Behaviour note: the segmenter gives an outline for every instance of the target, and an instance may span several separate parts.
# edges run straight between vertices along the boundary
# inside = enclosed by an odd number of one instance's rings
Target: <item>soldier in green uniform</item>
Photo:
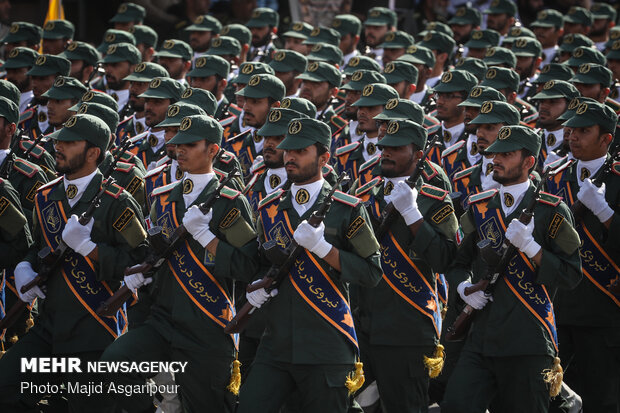
[[[100,55],[94,47],[87,43],[79,41],[72,41],[63,52],[58,55],[65,58],[71,62],[71,67],[69,76],[73,77],[77,79],[87,86],[88,81],[92,73],[95,69],[95,66],[100,59]]]
[[[158,36],[154,29],[141,23],[140,25],[136,25],[129,30],[130,33],[134,35],[136,42],[135,47],[141,52],[142,62],[151,62],[155,53],[155,49],[157,48]]]
[[[87,89],[81,82],[74,78],[62,76],[58,76],[50,89],[41,95],[47,99],[48,119],[49,124],[54,130],[58,130],[68,119],[74,113],[69,109],[78,102]],[[51,150],[52,155],[55,154]]]
[[[300,21],[293,21],[290,25],[287,31],[286,31],[280,35],[284,43],[284,49],[289,50],[293,50],[305,56],[309,53],[309,48],[305,45],[302,44],[309,36],[313,29],[312,25],[308,23]]]
[[[108,22],[113,23],[114,29],[121,30],[129,30],[136,25],[141,25],[146,17],[146,11],[144,7],[130,2],[124,2],[118,7],[117,12]]]
[[[284,83],[286,91],[285,93],[285,97],[296,97],[299,92],[299,87],[301,83],[301,79],[296,78],[305,71],[309,60],[301,53],[291,50],[279,50],[274,53],[273,59],[269,64],[274,70],[276,76]]]
[[[35,63],[38,53],[30,48],[18,47],[11,51],[3,65],[2,68],[6,73],[6,79],[18,88],[19,92],[17,102],[20,108],[20,112],[23,112],[28,106],[33,96],[32,87],[32,81],[30,76],[26,74]],[[2,96],[8,97],[3,94]]]
[[[524,36],[520,36],[515,38],[512,45],[511,50],[515,55],[517,60],[515,69],[519,76],[520,80],[519,89],[517,93],[518,97],[526,101],[536,93],[536,89],[531,82],[537,76],[538,68],[542,60],[542,48],[541,44],[537,39]]]
[[[383,278],[375,288],[359,288],[357,303],[359,307],[360,345],[367,381],[377,380],[383,412],[425,412],[429,404],[428,396],[429,376],[434,377],[440,374],[443,354],[438,346],[442,322],[440,300],[437,293],[435,272],[445,270],[456,253],[455,235],[458,223],[447,191],[424,183],[421,175],[411,189],[405,181],[415,169],[426,143],[426,132],[423,127],[408,120],[393,120],[388,126],[386,136],[379,141],[382,148],[381,175],[356,191],[368,207],[370,216],[379,223],[386,204],[392,203],[399,215],[380,242],[383,273]],[[401,277],[404,273],[411,284],[407,285]]]
[[[199,57],[203,54],[207,52],[212,38],[218,36],[222,28],[222,25],[218,19],[207,14],[197,16],[192,24],[183,30],[188,34],[189,40],[189,44],[193,50],[193,60]]]
[[[429,78],[436,61],[433,51],[417,44],[409,47],[406,54],[396,60],[412,63],[418,70],[418,80],[416,86],[416,92],[410,95],[408,98],[424,107],[426,113],[432,112],[435,108],[436,102],[432,98],[431,85],[426,83]]]
[[[574,75],[569,81],[574,84],[579,91],[581,96],[593,99],[599,102],[608,105],[616,114],[620,112],[620,104],[609,97],[610,89],[613,83],[612,76],[612,72],[605,66],[593,63],[582,63]]]
[[[191,62],[193,54],[191,47],[184,41],[176,39],[170,39],[164,41],[160,50],[153,56],[158,59],[158,63],[166,69],[172,79],[174,79],[185,87],[189,86],[185,78],[187,73],[191,67]]]
[[[558,288],[574,288],[582,278],[579,254],[579,238],[574,228],[569,210],[559,197],[542,192],[538,199],[533,199],[535,190],[529,179],[529,173],[534,168],[541,143],[539,135],[529,128],[522,126],[504,126],[499,132],[497,140],[484,151],[494,154],[493,178],[501,184],[500,188],[470,195],[468,211],[462,216],[457,238],[460,245],[452,272],[452,288],[458,285],[457,290],[462,300],[473,309],[479,310],[456,366],[449,380],[441,407],[444,412],[484,412],[492,400],[500,412],[547,412],[549,403],[549,396],[558,394],[560,386],[558,348],[555,320],[551,299]],[[468,295],[463,290],[486,276],[492,264],[485,264],[476,245],[479,240],[488,240],[491,250],[499,253],[505,239],[517,249],[506,270],[502,272],[494,287],[493,300],[481,289]],[[528,224],[521,223],[517,218],[522,210],[534,202],[533,217]]]
[[[620,203],[620,162],[613,163],[605,173],[603,184],[597,187],[593,182],[609,157],[608,150],[616,129],[617,115],[606,105],[585,100],[578,107],[575,114],[563,124],[571,129],[568,141],[573,159],[568,160],[561,166],[562,171],[548,180],[547,185],[550,192],[562,197],[570,206],[579,203],[586,209],[575,218],[577,231],[582,241],[581,250],[583,278],[573,291],[559,291],[554,301],[557,309],[558,337],[561,343],[560,354],[568,366],[564,380],[583,398],[583,411],[610,412],[617,411],[619,404],[616,390],[620,381],[617,355],[620,344],[618,329],[620,322],[620,295],[608,287],[618,280],[619,267],[618,218],[617,207]]]
[[[348,299],[348,284],[352,283],[370,287],[376,285],[381,275],[378,246],[371,229],[368,215],[358,198],[339,192],[333,196],[333,203],[322,224],[315,228],[306,221],[322,204],[332,187],[323,180],[321,169],[329,160],[330,132],[326,124],[313,119],[299,118],[291,121],[285,138],[277,148],[283,149],[287,178],[293,184],[285,196],[282,189],[277,190],[260,202],[257,218],[260,242],[276,239],[287,247],[293,239],[304,249],[297,263],[277,290],[267,293],[263,288],[245,295],[254,307],[264,307],[267,326],[260,343],[255,360],[247,380],[241,389],[238,413],[255,412],[278,412],[288,395],[297,389],[302,411],[311,412],[323,410],[331,412],[346,412],[349,405],[348,391],[355,391],[360,385],[361,363],[355,364],[358,346]],[[324,295],[319,299],[312,292],[321,287]],[[277,294],[279,295],[267,304],[267,299]],[[347,375],[355,368],[355,374]]]
[[[48,20],[43,27],[42,42],[42,52],[45,54],[57,55],[64,51],[68,45],[72,42],[75,32],[75,26],[69,20]]]
[[[136,67],[141,61],[141,54],[134,44],[123,42],[119,43],[115,42],[107,47],[104,58],[101,61],[105,70],[105,75],[103,79],[106,83],[100,87],[93,87],[100,90],[104,90],[117,101],[119,113],[122,119],[131,115],[133,110],[129,101],[130,93],[130,83],[126,78],[134,72]]]
[[[277,32],[279,20],[279,14],[275,11],[269,8],[260,7],[253,10],[251,18],[245,25],[252,32],[251,46],[248,52],[247,61],[263,62],[268,63],[272,60],[272,53],[275,48],[273,41]]]
[[[210,211],[206,215],[197,207],[217,189],[218,181],[211,165],[221,142],[222,128],[215,120],[204,115],[194,115],[183,118],[179,132],[169,143],[176,145],[178,165],[186,173],[183,180],[157,189],[153,193],[154,199],[150,218],[152,223],[162,227],[165,237],[171,236],[174,229],[182,223],[190,234],[156,274],[151,293],[154,302],[146,322],[121,337],[105,351],[101,359],[110,361],[129,360],[141,361],[178,360],[189,362],[184,372],[175,375],[184,409],[189,412],[208,411],[233,412],[233,394],[227,390],[232,364],[235,358],[235,337],[224,333],[223,328],[234,314],[232,282],[237,279],[248,282],[257,269],[257,242],[249,204],[239,191],[225,187]],[[152,402],[147,394],[127,397],[120,395],[118,400],[127,411],[143,411]],[[117,383],[140,384],[144,382],[146,374],[112,374],[110,380]],[[129,289],[135,289],[154,280],[139,273],[124,277]]]
[[[219,56],[208,55],[199,57],[195,60],[193,69],[188,74],[191,87],[203,89],[212,93],[216,98],[217,106],[214,117],[219,120],[224,128],[229,127],[241,112],[240,108],[229,101],[223,93],[226,88],[228,83],[227,81],[230,70],[230,63]]]
[[[0,387],[3,396],[0,405],[3,411],[30,411],[42,395],[20,390],[20,383],[24,380],[39,384],[48,382],[57,383],[70,378],[61,374],[45,375],[20,372],[21,357],[78,357],[82,362],[98,360],[104,348],[120,335],[127,322],[120,311],[114,318],[97,317],[94,309],[119,286],[120,276],[128,265],[142,259],[146,252],[146,233],[142,225],[143,218],[139,207],[132,197],[113,183],[102,189],[102,176],[97,167],[108,145],[110,130],[104,122],[90,115],[75,115],[66,122],[65,127],[53,135],[56,147],[57,170],[64,175],[39,189],[35,198],[37,218],[33,230],[34,243],[25,258],[15,269],[16,286],[23,302],[30,302],[36,298],[42,299],[35,325],[0,361]],[[67,258],[50,275],[44,291],[37,286],[24,293],[20,292],[21,287],[35,278],[41,266],[36,253],[46,245],[55,250],[61,240],[68,246]],[[109,412],[112,402],[106,395],[92,394],[67,394],[69,410]],[[83,225],[78,221],[78,215],[86,211],[95,197],[101,191],[101,201],[89,222]],[[70,377],[86,383],[95,379],[94,374],[85,372]]]
[[[42,28],[34,24],[26,22],[13,22],[9,28],[9,32],[5,35],[0,42],[5,45],[5,56],[8,56],[13,49],[17,47],[27,47],[35,50],[39,49],[42,33]]]

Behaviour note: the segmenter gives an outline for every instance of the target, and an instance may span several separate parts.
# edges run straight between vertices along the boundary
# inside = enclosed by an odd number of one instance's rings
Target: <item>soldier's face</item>
[[[383,110],[385,106],[379,105],[374,106],[364,106],[358,107],[358,114],[357,114],[359,125],[359,130],[367,133],[378,132],[378,127],[374,117],[380,114]]]
[[[404,80],[403,81],[396,83],[390,84],[398,93],[399,97],[404,99],[408,99],[411,93],[411,88],[412,84]]]
[[[285,85],[286,95],[291,95],[295,93],[301,84],[301,80],[295,78],[299,73],[294,71],[284,72],[275,71],[275,76],[279,78]]]
[[[437,98],[437,119],[448,122],[454,122],[464,117],[464,108],[457,105],[464,100],[462,93],[456,92],[442,93],[440,92],[436,94]]]
[[[317,108],[317,110],[321,110],[329,101],[332,95],[332,91],[330,85],[327,81],[319,82],[304,80],[301,84],[299,97],[305,98],[313,103]]]
[[[303,43],[304,39],[300,39],[286,36],[285,39],[284,49],[296,51],[304,55],[308,55],[310,52],[311,46],[305,45]]]
[[[386,48],[388,49],[384,49],[384,52],[382,57],[383,65],[385,66],[389,63],[395,60],[399,57],[404,55],[406,50],[404,49],[406,48]]]
[[[534,27],[532,29],[536,37],[541,44],[543,49],[549,48],[554,46],[557,44],[558,40],[563,34],[564,32],[562,28],[548,27]]]
[[[173,144],[168,146],[167,142],[169,142],[178,132],[179,127],[169,126],[164,129],[165,131],[164,137],[166,144],[166,153],[168,157],[172,159],[176,159],[176,146],[178,146]]]
[[[479,114],[480,108],[476,107],[471,107],[467,106],[464,110],[464,117],[465,131],[468,133],[472,134],[476,132],[476,129],[477,125],[468,123],[472,120]]]
[[[145,111],[145,99],[137,96],[143,93],[148,89],[149,82],[141,82],[131,81],[130,83],[129,96],[129,100],[131,104],[135,111],[140,112]]]
[[[203,89],[211,92],[215,94],[214,90],[216,89],[217,84],[217,80],[215,75],[204,77],[190,77],[190,83],[191,87]]]
[[[454,39],[457,44],[462,44],[466,42],[469,38],[470,34],[473,29],[473,25],[469,24],[465,25],[454,24],[450,26],[454,34]]]
[[[524,174],[527,176],[527,172],[534,162],[533,157],[524,157],[521,151],[512,151],[505,153],[497,153],[494,155],[493,166],[493,179],[497,182],[503,185],[509,185],[517,183],[523,178]]]
[[[265,124],[270,108],[269,102],[268,98],[256,98],[246,97],[243,108],[244,114],[243,120],[246,125],[254,127],[259,127]]]
[[[191,31],[189,37],[189,43],[192,48],[195,52],[204,52],[208,50],[210,42],[214,34],[210,31]]]
[[[499,14],[487,14],[487,28],[495,30],[502,34],[506,34],[509,28],[510,18],[506,13]]]
[[[532,57],[517,57],[517,64],[515,69],[519,76],[522,81],[533,75],[536,68],[534,67],[536,62],[536,58]]]
[[[117,30],[121,30],[129,32],[131,29],[135,24],[135,22],[115,22],[113,27]]]
[[[133,66],[127,61],[121,61],[123,62],[108,63],[104,64],[105,74],[109,89],[118,90],[125,89],[129,83],[121,79],[131,74]]]
[[[208,143],[206,139],[200,141],[176,145],[176,157],[180,170],[184,172],[195,173],[208,173],[212,165],[212,161],[219,148],[218,144]]]
[[[95,150],[95,148],[86,149],[87,146],[86,141],[55,141],[54,144],[55,151],[56,169],[59,174],[73,175],[84,167],[89,151]]]
[[[165,119],[167,110],[170,103],[170,99],[163,99],[145,98],[145,121],[146,125],[150,127],[154,127]]]
[[[343,36],[342,35],[339,45],[339,47],[343,53],[345,55],[353,52],[354,51],[357,44],[358,37],[355,35],[350,33]]]
[[[567,139],[571,152],[576,159],[584,161],[590,161],[604,156],[607,152],[608,146],[612,139],[611,134],[602,132],[597,124],[592,126],[575,128],[570,128]]]
[[[557,98],[555,99],[546,99],[540,100],[539,111],[539,118],[536,124],[539,126],[549,130],[554,130],[562,124],[556,120],[560,115],[566,111],[567,105],[566,99],[562,98]]]
[[[482,59],[485,57],[486,52],[486,48],[469,48],[468,51],[467,57],[471,57],[475,58]]]
[[[500,130],[504,124],[500,123],[496,124],[478,124],[476,132],[477,140],[478,147],[482,150],[486,149],[495,141]]]
[[[244,96],[235,94],[235,98],[237,106],[243,108],[245,100]],[[237,92],[244,88],[247,85],[245,84],[237,83],[235,84],[236,92]]]
[[[284,134],[279,136],[269,136],[264,138],[263,154],[264,160],[266,167],[271,168],[279,168],[284,166],[284,150],[280,149],[276,149],[277,145],[284,139]]]
[[[268,36],[271,30],[269,26],[263,27],[256,27],[250,28],[252,35],[252,46],[256,47],[261,46],[267,44],[269,38]]]
[[[388,31],[388,25],[383,25],[381,26],[365,26],[364,30],[366,43],[369,47],[374,48],[384,41],[383,40]]]
[[[609,88],[603,88],[600,83],[593,84],[577,83],[573,83],[574,85],[579,91],[583,97],[587,97],[596,100],[601,103],[605,103],[604,102],[609,92]]]
[[[418,150],[412,144],[410,145],[396,147],[386,146],[381,146],[381,175],[389,178],[409,175],[408,171],[414,167],[418,157],[419,157]]]
[[[345,107],[344,112],[345,116],[349,119],[353,119],[353,120],[357,119],[357,107],[351,105],[359,100],[361,95],[361,91],[350,90],[346,90],[345,99]]]
[[[49,99],[47,104],[48,112],[49,124],[55,127],[59,126],[69,119],[69,117],[74,114],[68,110],[74,103],[71,99],[65,99],[61,100],[53,99]]]
[[[159,64],[163,66],[167,70],[169,74],[172,79],[180,79],[184,76],[186,69],[185,65],[185,61],[181,58],[167,57],[159,57]]]
[[[33,89],[33,93],[36,98],[40,98],[42,94],[51,88],[54,82],[56,75],[49,75],[47,76],[31,76],[32,80]]]
[[[607,67],[612,71],[614,80],[615,79],[620,79],[620,59],[609,59],[608,57],[607,63]]]
[[[12,83],[23,93],[31,89],[32,88],[32,84],[30,76],[26,75],[29,69],[27,66],[23,68],[11,69],[7,69],[6,79]]]
[[[62,52],[65,48],[68,43],[66,39],[42,39],[42,45],[43,53],[48,54],[56,55]]]
[[[298,184],[304,184],[312,182],[320,178],[321,169],[327,162],[330,156],[328,152],[318,156],[316,145],[311,145],[305,148],[297,150],[285,150],[283,158],[287,174],[287,179],[292,182]]]
[[[582,34],[587,36],[590,30],[590,27],[575,23],[568,22],[564,22],[564,34]]]

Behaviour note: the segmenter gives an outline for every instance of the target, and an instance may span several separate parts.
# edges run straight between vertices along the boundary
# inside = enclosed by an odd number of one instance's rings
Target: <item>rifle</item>
[[[65,260],[67,255],[71,250],[63,240],[61,239],[56,249],[52,250],[49,246],[42,248],[38,253],[38,257],[41,263],[41,267],[36,277],[28,283],[21,287],[20,292],[24,293],[37,286],[44,285],[47,280],[62,264]],[[101,188],[85,212],[80,215],[79,222],[82,225],[86,225],[92,217],[96,209],[100,204],[101,199],[108,188],[115,181],[111,178],[102,182]],[[27,304],[19,298],[16,303],[11,307],[0,322],[0,331],[13,325],[25,309]]]
[[[382,219],[376,232],[376,236],[377,240],[381,240],[389,230],[392,224],[397,218],[399,214],[391,201],[385,208],[382,213]],[[418,161],[413,172],[405,181],[410,188],[414,188],[417,181],[424,168],[424,163],[430,152],[439,142],[439,137],[437,136],[428,142],[423,154]]]
[[[89,89],[87,90],[92,90],[93,88],[91,83],[96,75],[104,75],[105,71],[101,62],[98,62],[95,66],[93,71],[90,74],[87,80],[84,85]]]
[[[263,288],[269,293],[278,287],[288,275],[291,268],[305,248],[297,244],[295,240],[291,240],[291,243],[286,250],[282,251],[277,244],[277,240],[273,239],[264,243],[261,247],[272,264],[265,276],[258,282],[247,286],[246,291],[251,292]],[[308,220],[309,224],[316,228],[323,222],[333,202],[332,197],[337,189],[350,178],[344,171],[340,175],[336,183],[324,201]],[[224,329],[225,333],[230,334],[242,332],[250,318],[257,308],[253,306],[250,302],[246,302],[240,310]]]
[[[16,134],[16,139],[13,140],[11,147],[5,158],[0,166],[0,178],[8,179],[11,170],[15,159],[14,155],[21,140],[21,137],[23,133],[23,130],[18,128]]]
[[[143,263],[134,267],[130,267],[125,270],[125,275],[129,275],[137,273],[141,273],[146,277],[151,277],[165,264],[167,260],[179,246],[190,234],[182,223],[175,230],[168,240],[164,238],[163,228],[159,226],[154,226],[148,230],[149,241],[152,247],[149,254]],[[133,296],[133,292],[124,284],[114,294],[114,295],[101,304],[97,310],[97,315],[107,317],[113,316],[122,306],[125,302]],[[216,201],[220,198],[220,194],[224,187],[233,179],[239,175],[239,171],[235,169],[229,173],[227,177],[222,180],[215,191],[209,195],[206,201],[199,205],[200,211],[206,215],[212,208]]]
[[[22,156],[23,159],[28,159],[30,153],[34,150],[37,145],[41,143],[45,135],[41,134],[40,135],[36,137],[34,141],[32,141],[32,146],[26,150]]]
[[[487,264],[487,274],[479,281],[475,285],[465,288],[464,293],[467,296],[475,292],[484,290],[486,296],[492,296],[494,290],[498,280],[501,277],[518,250],[515,246],[505,239],[503,244],[500,248],[500,252],[496,252],[492,249],[490,239],[485,239],[478,242],[477,245],[483,259]],[[466,305],[453,324],[447,329],[446,338],[447,341],[460,341],[467,335],[474,315],[476,310],[470,305]],[[545,182],[554,172],[550,169],[547,169],[536,187],[534,195],[531,201],[521,213],[518,219],[518,221],[527,226],[533,217],[533,212]]]
[[[116,166],[120,160],[122,156],[133,143],[138,141],[142,139],[142,135],[137,135],[132,138],[127,137],[123,141],[120,146],[116,147],[111,153],[113,157],[113,160],[102,172],[104,179],[112,175]]]

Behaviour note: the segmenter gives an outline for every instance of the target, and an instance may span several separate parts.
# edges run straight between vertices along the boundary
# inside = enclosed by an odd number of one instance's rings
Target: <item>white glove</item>
[[[293,235],[296,242],[301,246],[307,249],[311,252],[315,254],[320,258],[324,258],[332,249],[332,245],[325,240],[324,235],[325,226],[323,222],[316,228],[310,225],[307,220],[304,220],[295,231]]]
[[[511,221],[507,229],[505,236],[508,241],[530,258],[532,258],[540,251],[541,247],[534,239],[533,235],[534,223],[534,219],[533,217],[527,226],[523,224],[516,218]]]
[[[263,157],[262,155],[258,155],[253,162],[251,166],[250,171],[252,173],[254,173],[256,166],[263,161]]]
[[[212,218],[212,209],[206,214],[202,213],[198,206],[194,205],[188,209],[184,216],[182,221],[184,226],[196,241],[198,241],[204,249],[216,236],[210,231],[209,224]]]
[[[150,284],[153,280],[152,277],[144,277],[143,273],[140,272],[124,276],[124,281],[127,287],[132,291],[136,290],[142,286]]]
[[[394,206],[403,217],[405,221],[406,225],[410,225],[422,219],[422,216],[417,206],[417,201],[418,191],[414,188],[410,188],[406,182],[402,181],[397,183],[391,193],[390,199]]]
[[[81,225],[78,220],[78,216],[74,214],[68,220],[62,233],[62,239],[67,245],[77,253],[85,257],[96,248],[96,244],[92,242],[90,236],[94,222],[92,216],[90,220],[86,225]]]
[[[20,289],[35,278],[37,274],[33,269],[30,263],[26,261],[21,261],[16,267],[14,271],[15,285],[21,300],[27,303],[31,303],[36,297],[45,298],[45,295],[39,286],[35,286],[23,294]]]
[[[488,302],[490,297],[485,294],[484,291],[477,291],[469,295],[465,295],[464,291],[466,287],[470,287],[473,285],[467,281],[462,281],[457,287],[457,291],[464,302],[472,307],[477,310],[482,309]]]
[[[591,210],[598,219],[602,222],[608,221],[613,215],[614,211],[608,204],[605,198],[605,194],[606,188],[604,182],[600,187],[596,187],[592,182],[590,178],[586,178],[582,184],[578,193],[577,197],[587,208]]]
[[[248,293],[246,293],[246,297],[249,303],[254,307],[259,308],[269,299],[276,296],[278,294],[278,290],[274,289],[268,294],[264,288],[259,289]],[[262,280],[257,280],[252,283],[252,285],[257,283]]]

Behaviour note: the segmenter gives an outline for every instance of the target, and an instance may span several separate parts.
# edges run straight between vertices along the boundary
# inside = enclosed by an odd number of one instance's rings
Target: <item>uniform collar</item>
[[[409,96],[409,100],[419,104],[421,103],[426,95],[428,88],[429,87],[425,84],[424,88],[420,91],[414,93]]]
[[[287,176],[285,167],[281,167],[279,168],[272,168],[268,169],[265,175],[264,184],[265,189],[267,194],[269,194],[275,190],[283,186],[287,181]],[[271,186],[272,183],[276,184],[276,186]]]
[[[549,151],[555,150],[561,146],[563,141],[563,137],[564,133],[562,128],[554,131],[543,130],[543,134],[544,134],[543,138],[545,145]]]
[[[317,199],[320,192],[323,186],[324,180],[322,177],[318,181],[303,185],[292,184],[289,192],[293,208],[295,209],[300,217],[305,214],[305,212],[311,209]],[[302,204],[298,202],[302,200]],[[304,203],[303,201],[307,199]]]
[[[92,188],[89,188],[89,185],[93,179],[98,173],[98,168],[89,175],[76,179],[68,180],[65,176],[63,180],[64,188],[64,196],[72,209],[77,202],[84,198],[85,201],[89,201],[92,197],[88,192],[92,192]],[[73,198],[69,198],[69,192],[74,193]]]
[[[2,164],[9,153],[10,151],[10,149],[4,149],[0,150],[0,165],[2,165]]]
[[[450,140],[447,142],[444,140],[445,147],[449,147],[456,143],[461,135],[463,134],[465,126],[464,123],[460,123],[450,128],[446,128],[442,120],[442,128],[444,135],[446,131],[450,134]],[[444,138],[442,135],[442,139]]]
[[[530,180],[525,180],[527,181],[521,183],[508,186],[501,185],[499,189],[501,206],[505,216],[510,215],[517,207],[521,202],[530,185]]]
[[[377,148],[378,140],[378,136],[374,137],[375,138],[370,138],[364,133],[362,140],[363,150],[363,155],[365,162],[372,158],[376,156],[381,154],[381,151]]]
[[[429,78],[428,78],[426,82],[426,86],[430,88],[432,88],[438,83],[441,78],[443,74],[443,73],[438,76]]]
[[[577,163],[576,174],[579,185],[587,178],[591,179],[602,166],[606,160],[607,156],[605,156],[593,160],[587,161],[578,160]]]
[[[185,176],[181,182],[181,187],[183,194],[183,199],[186,207],[192,205],[207,186],[215,177],[215,172],[203,174],[194,174],[186,173]],[[190,191],[186,193],[187,189]]]
[[[26,110],[27,106],[34,96],[33,91],[31,90],[23,93],[21,93],[20,98],[19,107],[20,113]]]
[[[469,134],[466,142],[467,158],[470,165],[474,165],[480,162],[482,156],[479,152],[477,144],[477,136],[474,134]]]
[[[400,177],[396,177],[384,178],[385,180],[383,187],[383,191],[382,191],[384,199],[386,203],[390,203],[394,187],[400,182],[404,182],[409,176],[402,176]]]
[[[150,131],[147,139],[153,153],[157,153],[163,146],[165,142],[165,137],[164,139],[165,131],[166,130],[160,130],[162,131],[154,132]],[[151,143],[155,140],[151,137],[154,136],[157,141],[156,145],[154,147]]]
[[[116,96],[116,100],[118,104],[118,111],[121,112],[129,100],[129,89],[116,90],[108,89],[107,94],[113,97]]]

